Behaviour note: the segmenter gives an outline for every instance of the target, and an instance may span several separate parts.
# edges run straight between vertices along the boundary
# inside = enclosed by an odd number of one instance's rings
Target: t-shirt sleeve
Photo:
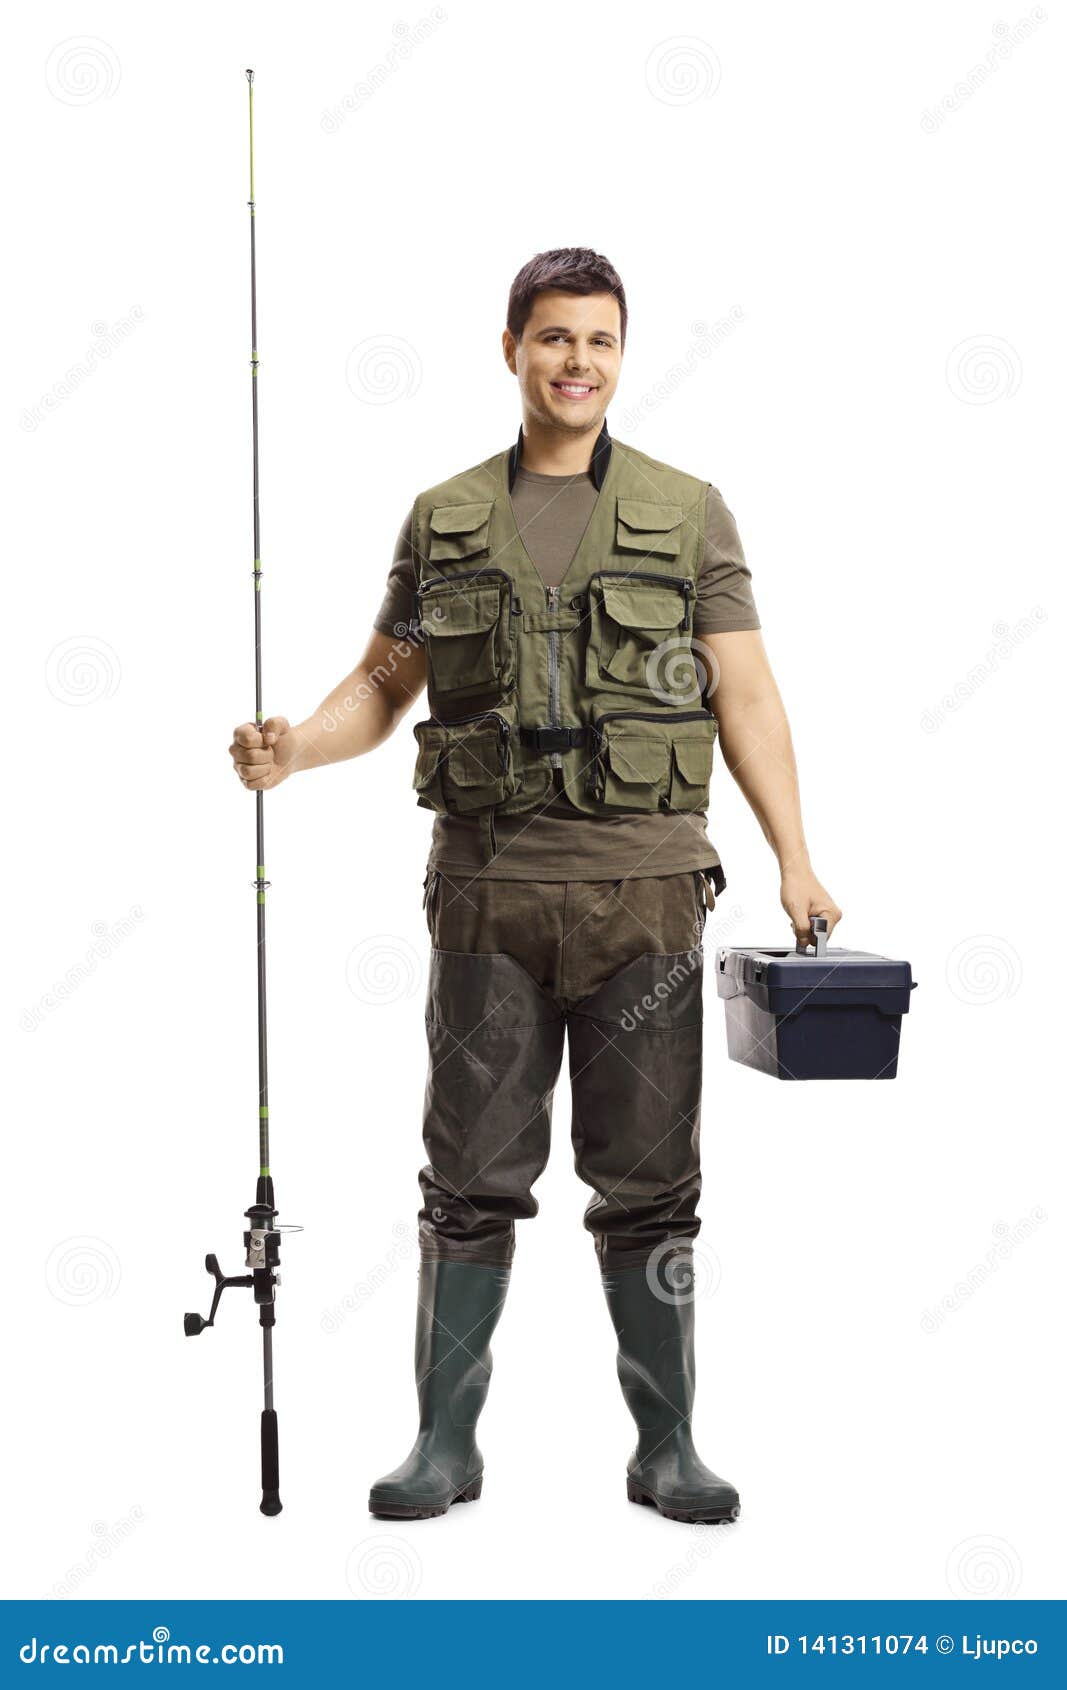
[[[402,637],[412,620],[415,607],[417,580],[413,554],[412,535],[413,510],[405,520],[397,540],[382,602],[373,624],[376,631],[391,636]]]
[[[761,627],[752,590],[750,570],[746,561],[734,518],[717,488],[709,486],[707,498],[705,550],[697,582],[697,600],[694,618],[694,633],[701,634],[757,630]]]

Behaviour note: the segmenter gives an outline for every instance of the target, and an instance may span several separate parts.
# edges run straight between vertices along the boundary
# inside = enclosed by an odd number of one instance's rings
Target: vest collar
[[[605,420],[593,451],[590,468],[590,472],[597,491],[601,489],[610,461],[612,450],[612,443]],[[523,433],[521,423],[517,440],[510,450],[508,456],[508,480],[509,492],[513,490],[522,455]]]

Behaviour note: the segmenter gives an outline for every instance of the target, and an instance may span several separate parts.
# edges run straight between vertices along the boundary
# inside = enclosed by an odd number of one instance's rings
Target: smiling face
[[[619,303],[611,292],[578,295],[553,289],[536,294],[520,340],[505,329],[502,346],[508,366],[518,378],[525,418],[571,433],[598,432],[618,382],[622,353]]]

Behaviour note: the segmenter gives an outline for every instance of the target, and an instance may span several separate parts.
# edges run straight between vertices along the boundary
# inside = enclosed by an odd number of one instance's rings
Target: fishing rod
[[[278,1424],[273,1398],[273,1334],[281,1236],[283,1229],[275,1224],[277,1215],[270,1164],[267,1062],[266,976],[266,895],[263,791],[256,790],[256,903],[259,1091],[259,1167],[255,1202],[244,1212],[249,1224],[244,1234],[247,1275],[224,1277],[215,1254],[207,1254],[204,1266],[216,1282],[209,1315],[184,1314],[185,1336],[195,1336],[213,1326],[223,1291],[231,1287],[252,1287],[262,1333],[264,1407],[261,1416],[262,1514],[280,1514]],[[251,325],[254,634],[255,640],[255,722],[261,730],[263,721],[261,654],[261,580],[258,431],[258,379],[253,110],[253,70],[248,68],[249,170]]]

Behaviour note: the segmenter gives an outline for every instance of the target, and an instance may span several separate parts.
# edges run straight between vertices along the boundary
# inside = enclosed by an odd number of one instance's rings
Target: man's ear
[[[517,374],[516,357],[517,342],[510,329],[504,329],[502,336],[502,348],[505,361],[509,369],[513,374]]]

